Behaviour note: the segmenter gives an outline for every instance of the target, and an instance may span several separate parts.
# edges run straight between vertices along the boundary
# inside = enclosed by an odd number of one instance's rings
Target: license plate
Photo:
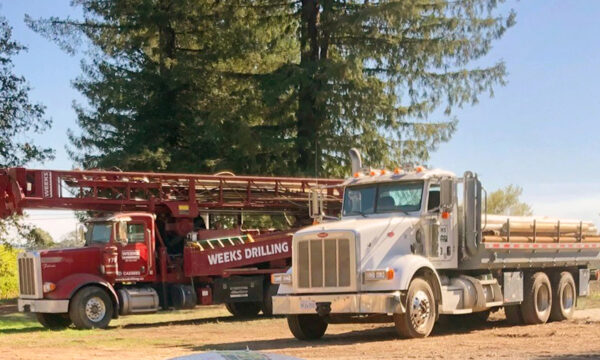
[[[316,306],[315,301],[311,300],[300,300],[300,308],[303,310],[311,310],[316,311]]]

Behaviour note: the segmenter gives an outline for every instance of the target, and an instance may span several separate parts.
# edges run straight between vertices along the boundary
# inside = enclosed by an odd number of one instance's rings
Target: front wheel
[[[295,337],[300,340],[315,340],[321,338],[325,334],[328,324],[319,315],[313,314],[303,314],[301,315],[288,315],[287,318],[288,325],[290,330]]]
[[[423,338],[428,336],[432,331],[436,318],[436,302],[431,287],[428,282],[421,278],[415,278],[410,284],[406,299],[406,309],[405,313],[393,315],[396,329],[400,336],[406,338]]]
[[[66,328],[72,323],[67,314],[42,313],[36,313],[37,320],[42,326],[48,329],[55,330],[60,330]]]
[[[95,286],[89,286],[78,291],[71,301],[69,311],[69,315],[76,328],[81,329],[104,328],[108,326],[113,314],[113,304],[110,297],[105,290]]]

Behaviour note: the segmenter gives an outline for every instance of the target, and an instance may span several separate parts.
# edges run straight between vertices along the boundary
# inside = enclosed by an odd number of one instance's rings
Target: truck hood
[[[410,246],[415,237],[415,232],[417,231],[420,218],[415,216],[388,216],[384,217],[360,217],[352,218],[326,223],[311,226],[300,231],[296,234],[301,235],[312,232],[345,231],[351,232],[356,235],[357,243],[357,266],[360,271],[372,269],[380,269],[388,267],[387,263],[394,257],[405,254],[411,254]]]
[[[99,275],[99,266],[102,262],[102,255],[103,247],[90,246],[89,247],[43,250],[39,251],[42,270],[42,277],[43,281],[47,281],[56,282],[69,275],[76,273],[89,273]]]

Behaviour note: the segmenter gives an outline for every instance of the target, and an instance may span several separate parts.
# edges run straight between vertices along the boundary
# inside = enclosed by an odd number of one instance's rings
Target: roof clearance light
[[[354,173],[354,178],[356,178],[360,177],[360,173],[359,172],[355,172],[357,173]]]
[[[385,175],[386,174],[386,170],[384,169],[383,168],[380,172],[380,175]]]
[[[376,172],[375,171],[371,171],[370,174],[370,176],[375,176],[376,174]]]
[[[419,166],[416,168],[416,172],[419,173],[423,171],[424,169],[424,167],[423,166]]]
[[[399,174],[401,173],[401,169],[400,167],[396,167],[394,170],[394,174]]]

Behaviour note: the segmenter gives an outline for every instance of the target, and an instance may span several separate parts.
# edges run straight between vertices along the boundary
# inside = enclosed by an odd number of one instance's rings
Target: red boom
[[[15,214],[21,214],[23,209],[61,209],[107,211],[111,212],[130,211],[143,211],[168,214],[176,218],[194,218],[203,210],[228,210],[239,211],[244,210],[306,212],[307,202],[311,187],[327,185],[322,191],[328,213],[340,209],[342,191],[339,186],[343,180],[337,179],[312,179],[308,178],[178,174],[170,173],[132,172],[86,170],[63,171],[49,170],[34,170],[22,168],[0,169],[0,217],[5,217]]]

